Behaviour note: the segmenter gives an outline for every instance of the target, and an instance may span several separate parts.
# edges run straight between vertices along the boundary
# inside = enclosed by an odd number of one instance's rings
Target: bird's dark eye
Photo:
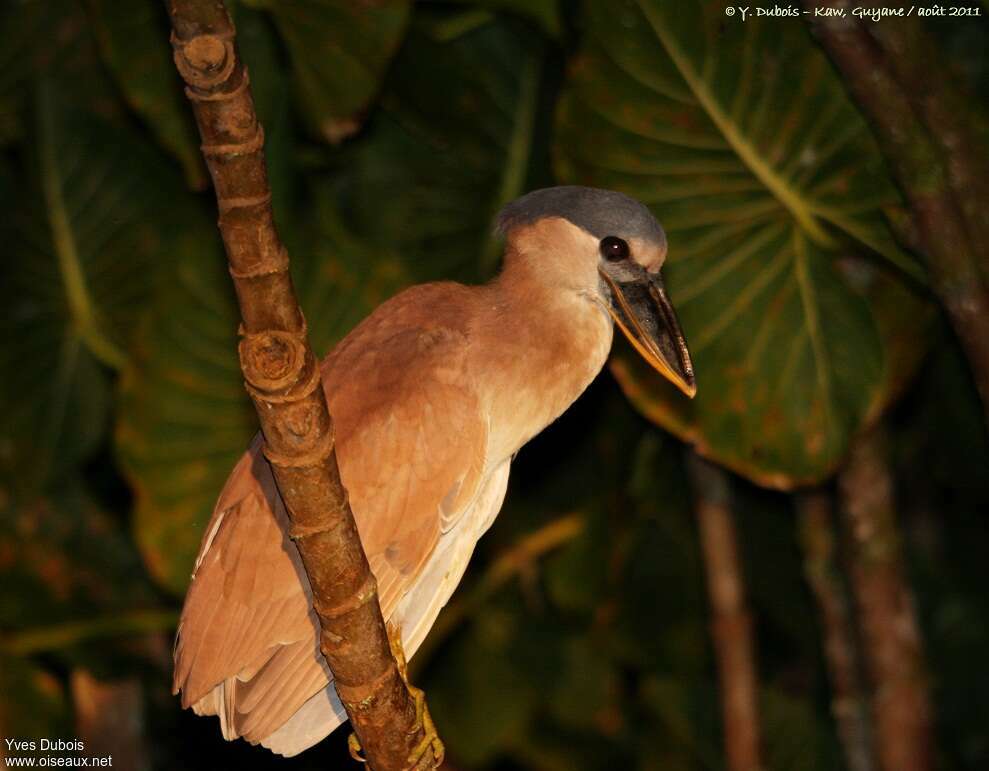
[[[627,259],[629,255],[629,248],[627,242],[622,239],[615,236],[607,236],[600,241],[600,250],[602,257],[610,261],[617,261]]]

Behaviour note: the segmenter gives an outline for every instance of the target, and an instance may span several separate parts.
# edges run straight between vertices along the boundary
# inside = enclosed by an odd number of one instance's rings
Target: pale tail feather
[[[469,513],[450,531],[443,534],[412,589],[403,597],[391,618],[401,624],[404,649],[409,660],[415,654],[461,579],[477,540],[490,526],[501,507],[507,488],[509,462],[505,463],[492,473]],[[346,721],[348,717],[331,683],[314,695],[285,723],[273,733],[261,740],[261,744],[276,754],[291,757],[318,743]]]

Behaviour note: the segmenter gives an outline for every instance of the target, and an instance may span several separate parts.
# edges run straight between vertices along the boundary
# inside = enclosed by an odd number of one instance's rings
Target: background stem
[[[822,489],[798,494],[795,499],[799,518],[800,539],[803,550],[805,574],[817,604],[822,631],[824,652],[832,688],[831,708],[849,771],[875,771],[875,765],[867,690],[863,682],[852,613],[847,598],[847,588],[839,565],[831,495]]]
[[[883,436],[877,430],[860,438],[853,447],[849,463],[839,476],[841,511],[849,544],[849,572],[863,642],[864,658],[872,686],[872,706],[878,757],[883,771],[927,771],[933,767],[933,737],[932,714],[918,623],[911,593],[907,583],[894,507],[892,479],[886,460]]]
[[[731,771],[756,771],[761,768],[758,687],[751,616],[746,606],[743,575],[738,550],[737,536],[730,501],[729,479],[726,472],[691,452],[686,460],[694,495],[694,506],[698,522],[712,616],[711,629],[720,682],[727,768]]]

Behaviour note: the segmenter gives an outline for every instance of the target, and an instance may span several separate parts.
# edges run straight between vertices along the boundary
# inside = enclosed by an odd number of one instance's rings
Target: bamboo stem
[[[883,771],[930,771],[933,767],[934,745],[931,708],[923,659],[922,645],[912,597],[906,579],[894,509],[892,479],[886,462],[883,438],[877,431],[856,440],[847,467],[838,475],[842,514],[850,547],[849,570],[863,644],[864,659],[873,690],[873,719],[879,763]]]
[[[720,681],[727,767],[731,771],[758,771],[761,767],[758,686],[751,616],[746,606],[744,583],[732,510],[729,478],[726,472],[693,453],[689,453],[687,465],[692,484],[707,578],[707,585],[712,615],[711,628]]]
[[[219,224],[242,317],[239,353],[247,389],[257,410],[265,442],[265,452],[290,517],[289,534],[297,546],[312,589],[314,607],[320,623],[320,648],[333,674],[335,687],[372,768],[378,771],[404,769],[425,735],[413,698],[393,656],[377,596],[377,584],[364,553],[337,466],[332,425],[316,359],[308,342],[306,325],[288,272],[288,254],[275,229],[263,150],[264,133],[255,113],[247,70],[236,52],[234,28],[221,0],[168,0],[175,63],[185,82],[202,139],[202,148],[214,185],[219,208]],[[429,747],[416,767],[435,768],[440,761]]]
[[[875,771],[867,690],[863,683],[853,620],[838,559],[831,495],[822,489],[798,494],[796,498],[806,577],[817,603],[832,691],[831,708],[849,771]]]

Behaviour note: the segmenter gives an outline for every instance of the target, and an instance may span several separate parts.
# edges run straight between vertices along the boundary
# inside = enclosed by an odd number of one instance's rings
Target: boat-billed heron
[[[478,539],[492,525],[505,495],[510,463],[521,447],[563,413],[601,371],[611,348],[615,323],[651,365],[690,397],[696,388],[686,343],[660,275],[668,247],[664,232],[645,205],[614,191],[568,186],[534,191],[505,206],[497,224],[506,241],[503,268],[497,278],[482,287],[443,282],[414,286],[389,299],[348,334],[322,362],[322,381],[334,421],[339,469],[379,591],[382,614],[399,634],[407,656],[414,654],[460,581]],[[174,689],[200,715],[218,714],[224,738],[242,737],[288,757],[314,745],[347,719],[318,646],[317,619],[311,607],[311,590],[294,543],[287,537],[287,515],[262,451],[259,435],[235,467],[221,493],[197,558],[176,639]]]

